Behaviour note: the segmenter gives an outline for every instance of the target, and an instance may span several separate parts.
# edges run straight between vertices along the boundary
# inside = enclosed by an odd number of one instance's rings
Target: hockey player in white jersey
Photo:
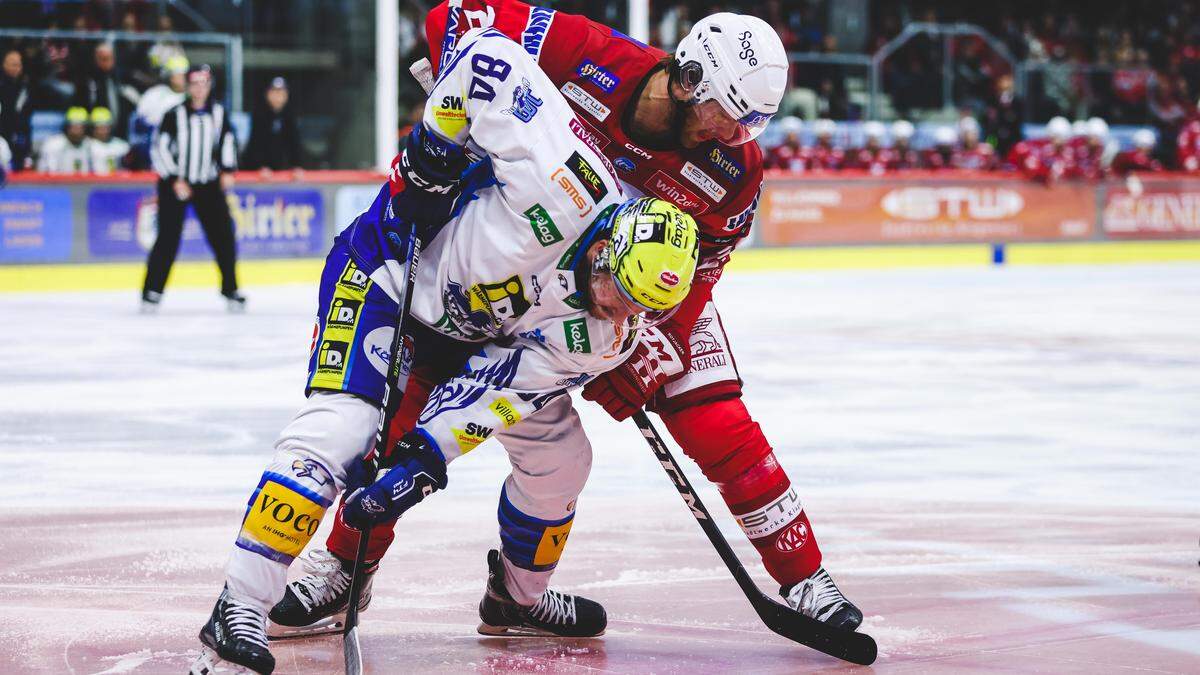
[[[604,632],[606,615],[597,602],[547,589],[573,521],[575,505],[590,468],[591,449],[567,392],[622,362],[644,327],[666,316],[688,294],[699,246],[695,221],[668,202],[647,198],[624,201],[616,176],[602,155],[588,143],[567,103],[523,49],[493,29],[467,33],[430,94],[422,124],[417,125],[374,204],[336,239],[323,273],[315,338],[309,364],[308,401],[279,437],[274,457],[252,494],[226,572],[226,586],[200,636],[204,649],[192,672],[211,672],[220,660],[267,674],[275,667],[264,633],[267,611],[283,598],[287,566],[301,553],[340,491],[354,492],[337,514],[360,529],[395,518],[448,483],[446,465],[493,435],[502,442],[514,467],[500,491],[501,551],[488,554],[489,578],[480,608],[480,632],[588,636]],[[411,374],[393,426],[399,439],[380,463],[390,469],[372,484],[361,469],[372,444],[399,308],[402,262],[409,255],[404,234],[415,222],[430,243],[423,253],[405,332],[402,366]],[[271,619],[287,619],[277,606]]]

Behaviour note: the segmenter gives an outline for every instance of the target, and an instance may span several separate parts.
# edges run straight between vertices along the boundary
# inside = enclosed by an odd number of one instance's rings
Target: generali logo
[[[1016,190],[990,187],[953,187],[937,188],[913,187],[888,191],[881,200],[881,207],[890,216],[906,220],[926,221],[942,218],[954,220],[964,219],[975,220],[997,220],[1010,218],[1020,213],[1025,205],[1023,197]]]

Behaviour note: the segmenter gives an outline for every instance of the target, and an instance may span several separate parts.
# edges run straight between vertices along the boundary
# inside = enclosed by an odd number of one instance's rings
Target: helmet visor
[[[749,142],[759,136],[768,125],[775,114],[752,111],[739,120],[733,139],[725,142],[729,145],[741,145]]]

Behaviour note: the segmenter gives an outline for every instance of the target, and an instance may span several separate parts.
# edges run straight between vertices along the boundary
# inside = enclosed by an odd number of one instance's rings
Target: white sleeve
[[[543,134],[537,130],[547,115],[538,116],[545,94],[538,94],[553,86],[530,55],[508,37],[493,29],[477,30],[465,36],[454,56],[443,70],[429,95],[423,118],[426,127],[442,138],[460,146],[470,145],[492,157],[509,157],[515,148],[527,152]]]
[[[540,351],[521,346],[505,347],[488,342],[478,354],[471,357],[463,372],[435,387],[415,426],[430,438],[448,461],[468,452],[498,431],[502,431],[520,423],[522,419],[538,411],[550,401],[582,383],[584,378],[570,380],[565,373],[553,376],[562,380],[561,386],[546,388],[538,385],[546,381],[550,365]]]

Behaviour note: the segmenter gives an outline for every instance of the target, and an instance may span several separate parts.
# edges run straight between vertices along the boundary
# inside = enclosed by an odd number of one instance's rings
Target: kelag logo
[[[564,322],[564,328],[567,346],[570,353],[591,353],[590,342],[590,338],[586,324],[586,319],[580,317],[579,319],[569,320]]]
[[[563,237],[545,208],[540,204],[536,204],[523,212],[529,221],[535,237],[542,246],[546,246],[563,241]]]
[[[590,60],[584,60],[577,69],[578,76],[579,75],[598,87],[606,93],[612,93],[616,86],[620,83],[620,79],[604,68],[594,63]]]

